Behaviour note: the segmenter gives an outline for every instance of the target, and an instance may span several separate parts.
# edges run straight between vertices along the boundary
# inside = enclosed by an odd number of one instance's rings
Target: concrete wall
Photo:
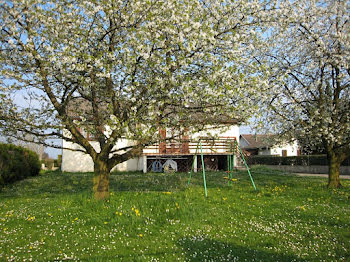
[[[320,174],[328,174],[328,166],[299,166],[281,165],[266,165],[266,167],[273,169],[289,172],[294,173],[301,173]],[[350,175],[350,166],[341,166],[340,170],[340,174],[343,175]]]

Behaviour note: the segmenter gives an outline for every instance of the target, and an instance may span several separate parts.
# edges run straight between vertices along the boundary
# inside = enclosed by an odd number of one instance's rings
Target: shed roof
[[[251,149],[262,148],[271,147],[273,144],[273,139],[274,135],[269,134],[265,135],[261,134],[241,134],[240,137],[244,139],[248,144],[248,146],[243,147],[246,149]]]

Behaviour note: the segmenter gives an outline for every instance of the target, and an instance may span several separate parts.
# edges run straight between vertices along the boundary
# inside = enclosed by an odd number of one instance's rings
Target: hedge
[[[256,164],[263,165],[297,165],[308,166],[319,165],[323,166],[328,164],[327,156],[325,155],[313,155],[291,156],[284,157],[280,156],[271,156],[255,155],[247,158],[247,163],[250,165],[258,165]],[[342,164],[342,166],[350,166],[350,158],[347,158]]]
[[[29,150],[22,147],[9,144],[4,144],[0,143],[0,187],[10,183],[27,178],[27,177],[34,176],[38,175],[40,171],[40,162],[37,154]]]

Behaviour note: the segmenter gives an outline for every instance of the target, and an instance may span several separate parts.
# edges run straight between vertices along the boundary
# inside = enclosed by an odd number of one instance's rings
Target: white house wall
[[[287,156],[297,156],[298,154],[298,144],[297,142],[293,142],[295,143],[286,144],[274,147],[271,148],[271,155],[275,155],[282,156],[282,151],[285,150],[287,151]]]
[[[294,143],[280,145],[272,147],[268,149],[259,149],[258,155],[272,155],[281,156],[283,155],[282,151],[285,150],[287,151],[287,156],[297,156],[298,154],[298,144],[296,140]]]
[[[89,155],[82,152],[67,150],[69,149],[64,149],[62,153],[62,171],[67,172],[92,172],[94,165],[92,159]],[[239,144],[239,127],[235,125],[223,128],[209,128],[206,130],[195,134],[191,137],[194,139],[204,136],[231,137],[235,137]],[[144,165],[145,157],[140,157],[138,158],[130,159],[124,162],[117,165],[113,170],[124,171],[135,171],[144,169]],[[115,147],[115,148],[119,148],[128,146],[132,145],[132,141],[125,139],[120,139]],[[63,148],[68,148],[77,149],[82,147],[74,143],[63,140]],[[146,154],[158,153],[158,149],[145,148],[142,152]],[[100,151],[98,142],[90,141],[91,145],[95,148],[98,153],[99,149]],[[225,152],[225,149],[220,149],[215,152],[220,153]],[[191,149],[189,153],[195,153],[195,149]],[[203,153],[213,153],[213,151],[209,150],[208,151]]]
[[[62,163],[61,167],[62,171],[67,172],[93,172],[94,168],[93,160],[89,155],[82,152],[74,151],[68,149],[64,149],[62,156]],[[138,171],[143,169],[143,157],[131,159],[119,164],[113,168],[113,171]],[[119,148],[129,146],[131,143],[131,141],[125,139],[121,139],[114,148]],[[71,142],[63,141],[63,147],[66,148],[77,149],[82,148],[76,144]],[[92,141],[89,143],[94,147],[97,152],[99,152],[99,146],[98,142]]]
[[[239,142],[239,127],[236,125],[231,125],[233,126],[228,126],[220,128],[210,127],[203,131],[196,133],[192,136],[193,139],[205,136],[209,136],[226,137],[234,137],[238,140],[236,141]]]
[[[198,139],[198,142],[200,137],[208,137],[228,138],[236,138],[238,145],[239,143],[239,128],[237,125],[233,125],[228,127],[218,128],[212,127],[200,132],[194,134],[192,137],[194,140]],[[223,148],[215,149],[215,153],[225,153],[227,150]],[[205,150],[204,148],[203,152],[208,154],[213,153],[213,151],[209,149]],[[191,150],[190,148],[190,153],[195,153],[196,149],[192,148]]]

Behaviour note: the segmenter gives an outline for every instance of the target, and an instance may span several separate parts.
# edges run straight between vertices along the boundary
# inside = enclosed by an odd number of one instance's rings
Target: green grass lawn
[[[258,191],[254,191],[247,174],[242,171],[237,174],[238,181],[228,185],[223,172],[207,173],[208,197],[204,198],[204,192],[201,173],[195,174],[189,187],[187,187],[188,174],[162,174],[116,173],[111,176],[111,199],[106,202],[96,202],[92,197],[92,174],[84,173],[68,173],[50,172],[14,184],[0,191],[0,261],[58,261],[62,260],[103,261],[350,261],[350,181],[343,181],[343,188],[336,190],[327,190],[325,178],[304,178],[262,168],[253,169],[253,174]]]

